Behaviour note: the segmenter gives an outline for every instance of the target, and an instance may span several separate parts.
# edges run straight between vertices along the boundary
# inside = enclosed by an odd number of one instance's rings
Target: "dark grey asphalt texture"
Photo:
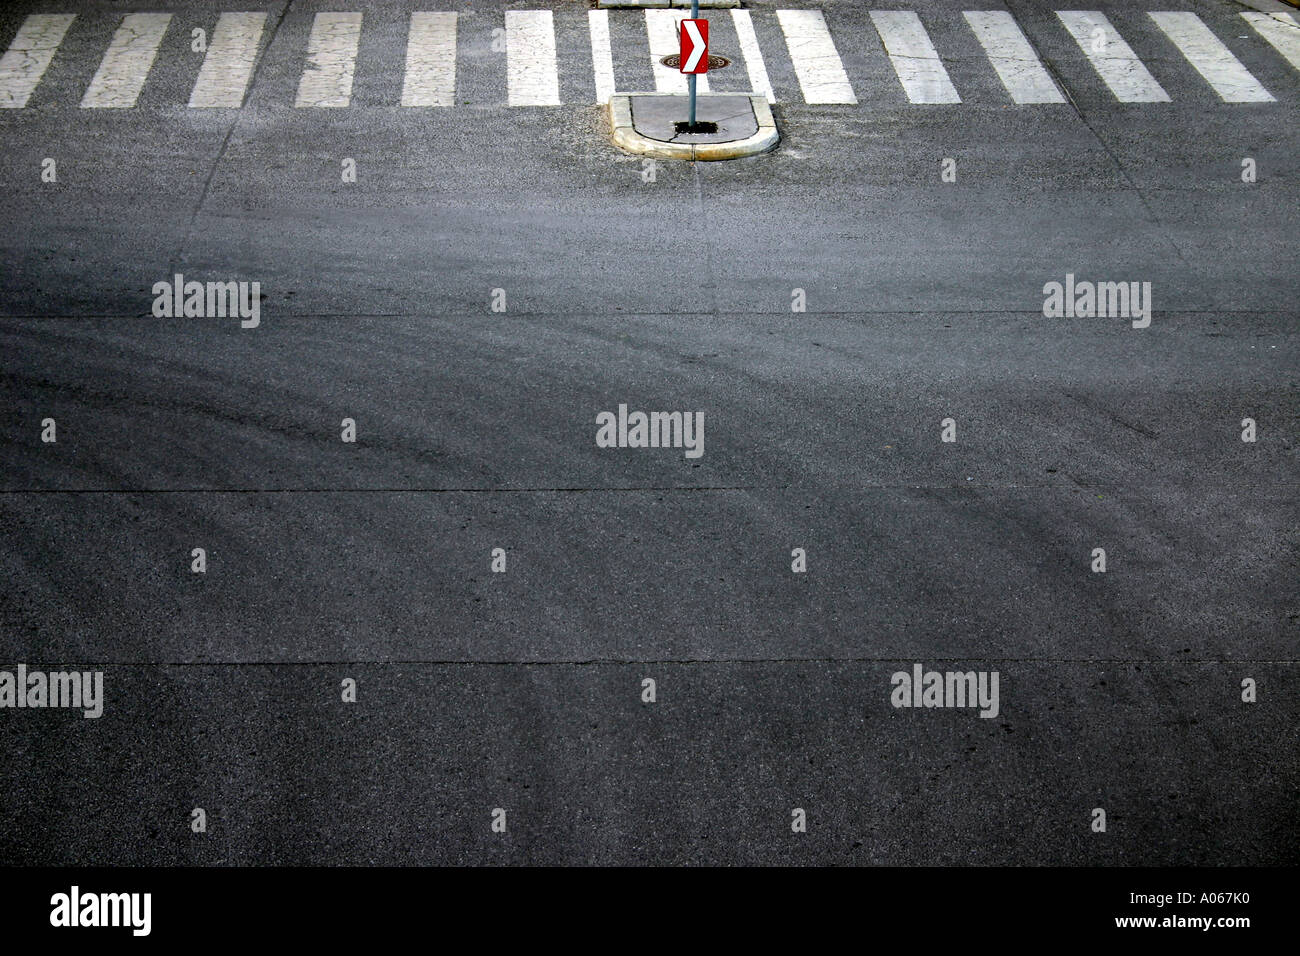
[[[747,2],[775,90],[782,145],[769,155],[714,165],[659,161],[654,182],[609,143],[595,95],[585,2],[95,3],[21,0],[0,10],[0,50],[31,12],[79,15],[25,109],[0,109],[0,581],[0,667],[104,669],[104,717],[0,708],[0,864],[363,863],[1294,864],[1300,861],[1300,627],[1297,488],[1300,171],[1300,74],[1223,0],[1096,2],[1172,97],[1164,104],[1119,104],[1044,1]],[[190,29],[250,8],[270,14],[244,107],[203,110],[185,105],[204,56],[190,52]],[[507,107],[505,55],[491,48],[505,9],[554,9],[563,107]],[[116,110],[78,106],[122,13],[175,14],[136,107]],[[1013,106],[960,11],[1009,9],[1069,98],[1061,105]],[[908,103],[866,7],[918,10],[964,102],[933,107]],[[294,108],[314,14],[343,8],[365,13],[350,107]],[[399,107],[411,10],[459,11],[456,106]],[[1278,102],[1226,104],[1153,25],[1145,10],[1194,10]],[[822,9],[859,104],[806,105],[775,15],[782,8]],[[890,674],[919,662],[932,669],[1000,672],[1000,714],[890,706]],[[153,318],[151,286],[174,276],[261,282],[261,326],[226,318]],[[1043,318],[1044,283],[1081,279],[1151,282],[1155,310],[1149,329],[1120,318]],[[595,416],[619,408],[704,412],[706,450],[597,448]],[[619,91],[654,89],[642,13],[609,13]],[[713,50],[738,62],[711,79],[719,93],[749,89],[729,14],[709,12]],[[940,183],[941,158],[957,159],[957,183]],[[190,832],[192,808],[208,811],[208,832]],[[208,572],[190,573],[194,547],[207,549]],[[791,832],[791,809],[807,810],[808,832]],[[58,444],[40,441],[44,418],[57,420]],[[340,441],[341,419],[356,419],[357,443]],[[58,183],[40,181],[43,158],[56,159]],[[793,548],[806,549],[808,572],[791,573]],[[1242,158],[1256,160],[1258,182],[1241,182]],[[1241,702],[1243,678],[1257,681],[1258,702]]]

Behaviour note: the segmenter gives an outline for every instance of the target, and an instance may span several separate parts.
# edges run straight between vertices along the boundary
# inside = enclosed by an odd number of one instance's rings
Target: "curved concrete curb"
[[[697,161],[721,161],[759,154],[772,149],[778,144],[780,138],[770,107],[764,95],[751,93],[750,100],[758,126],[755,133],[743,139],[725,142],[705,143],[677,143],[649,138],[634,129],[631,112],[631,97],[649,94],[628,93],[611,95],[608,107],[611,125],[611,138],[615,145],[629,152],[661,158]]]
[[[1241,5],[1249,7],[1259,11],[1269,13],[1288,12],[1292,9],[1300,7],[1300,3],[1295,0],[1237,0]]]

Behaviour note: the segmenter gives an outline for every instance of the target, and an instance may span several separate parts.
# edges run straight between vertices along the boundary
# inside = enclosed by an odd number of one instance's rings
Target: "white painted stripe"
[[[594,78],[598,105],[608,103],[615,90],[612,50],[609,30],[608,11],[603,9],[588,10]]]
[[[1066,102],[1064,97],[1041,62],[1011,13],[1004,11],[966,11],[964,15],[1013,101],[1017,105]]]
[[[1101,78],[1121,102],[1149,103],[1171,101],[1168,95],[1102,13],[1095,11],[1057,11],[1057,15],[1088,58]]]
[[[507,50],[508,106],[531,106],[560,105],[556,47],[552,10],[527,10],[523,11],[505,11]]]
[[[258,55],[260,40],[266,17],[262,12],[221,13],[208,43],[207,52],[189,101],[189,106],[199,108],[237,108],[242,106],[246,90]]]
[[[911,11],[873,11],[869,13],[880,36],[896,73],[910,101],[921,104],[949,104],[962,102],[917,14]]]
[[[731,9],[731,14],[751,84],[751,88],[754,93],[764,95],[770,104],[776,101],[766,69],[765,62],[758,44],[749,10]]]
[[[801,89],[805,102],[811,104],[827,104],[834,103],[853,104],[857,102],[821,10],[778,10],[777,15]]]
[[[1254,29],[1298,70],[1300,70],[1300,24],[1291,14],[1284,12],[1269,14],[1261,12],[1244,12],[1240,15],[1248,20]]]
[[[680,43],[677,32],[679,21],[690,16],[690,10],[646,9],[645,16],[657,92],[686,94],[688,87],[686,76],[677,69],[664,66],[660,61],[661,57],[680,53]],[[709,92],[709,85],[706,73],[697,76],[697,92]]]
[[[457,38],[457,14],[453,12],[415,12],[411,14],[401,106],[412,107],[436,106],[445,107],[454,106]]]
[[[1275,99],[1236,58],[1194,12],[1151,12],[1148,14],[1225,102],[1271,102]]]
[[[127,108],[134,107],[154,61],[159,47],[171,19],[171,14],[143,13],[127,15],[115,33],[95,75],[80,104],[84,108]]]
[[[308,44],[307,65],[301,78],[295,107],[344,107],[349,106],[362,24],[362,14],[358,12],[325,12],[316,14]]]
[[[0,108],[21,108],[26,106],[28,100],[50,63],[75,15],[49,14],[33,14],[24,20],[4,56],[0,58]]]

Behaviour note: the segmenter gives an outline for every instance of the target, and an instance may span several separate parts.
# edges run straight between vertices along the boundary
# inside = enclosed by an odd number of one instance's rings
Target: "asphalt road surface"
[[[1228,0],[1099,0],[1081,39],[1046,0],[879,3],[920,17],[882,17],[844,0],[759,0],[709,16],[712,48],[734,64],[709,76],[714,92],[770,87],[783,141],[774,153],[721,164],[646,163],[608,144],[602,75],[620,92],[657,89],[646,14],[573,2],[20,2],[0,10],[0,441],[0,671],[103,671],[102,717],[63,708],[0,708],[0,862],[13,864],[510,863],[1291,864],[1300,863],[1297,481],[1300,182],[1300,28]],[[599,446],[597,418],[619,409],[703,414],[703,450]],[[1120,315],[1045,317],[1046,284],[1149,282],[1150,326]],[[899,706],[892,675],[927,670],[998,674],[997,708]],[[157,314],[177,273],[187,282],[257,282],[258,318]],[[963,13],[1006,11],[983,35]],[[611,75],[598,52],[608,26]]]

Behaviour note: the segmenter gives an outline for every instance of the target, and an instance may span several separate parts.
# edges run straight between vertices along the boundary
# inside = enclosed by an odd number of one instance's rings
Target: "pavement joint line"
[[[379,659],[312,661],[213,661],[117,662],[59,659],[23,661],[29,667],[117,667],[128,668],[248,667],[424,666],[443,667],[573,667],[596,666],[707,666],[791,664],[894,664],[920,659],[933,664],[978,662],[983,663],[1034,665],[1067,665],[1090,664],[1121,665],[1270,665],[1289,666],[1300,665],[1300,659],[1147,659],[1101,658],[1097,659],[954,657],[938,657],[922,654],[918,655],[871,658],[817,658],[621,659],[607,658],[552,660]]]
[[[1169,235],[1165,224],[1156,217],[1149,204],[1143,188],[1135,182],[1115,151],[1101,136],[1096,129],[1087,119],[1082,109],[1075,100],[1057,67],[1055,61],[1046,55],[1033,38],[1028,38],[1032,49],[1047,66],[1056,85],[1063,91],[1078,120],[1092,137],[1108,158],[1114,171],[1118,173],[1129,189],[1135,192],[1152,225],[1156,226],[1156,231],[1172,248],[1179,261],[1185,266],[1191,267],[1182,251]]]
[[[0,489],[0,496],[63,494],[69,495],[258,494],[584,494],[611,493],[707,493],[747,491],[754,492],[790,492],[817,494],[826,490],[826,486],[806,487],[795,485],[773,486],[679,486],[573,487],[489,488],[298,488],[264,489],[181,488],[103,489]],[[1059,480],[1033,484],[1000,484],[969,482],[955,482],[948,484],[872,484],[860,482],[848,487],[831,489],[839,492],[905,490],[918,491],[974,490],[991,491],[1049,490],[1060,487]],[[1110,485],[1083,484],[1075,477],[1066,475],[1077,487],[1073,490],[1100,491],[1119,496],[1120,492]]]
[[[493,494],[643,492],[699,492],[781,490],[789,486],[630,486],[606,488],[586,487],[473,488],[406,488],[394,487],[372,488],[249,488],[237,489],[206,488],[85,489],[14,489],[0,490],[0,495],[49,494],[340,494],[349,493],[408,494],[459,494],[482,493]]]
[[[178,269],[178,260],[184,258],[185,250],[192,238],[197,220],[205,205],[213,180],[225,154],[231,137],[239,121],[239,117],[235,116],[232,120],[224,136],[210,167],[199,196],[191,215],[187,233],[176,255],[169,264],[169,271],[174,272]]]
[[[244,118],[246,102],[251,98],[259,74],[286,15],[295,0],[285,0],[278,17],[274,21],[265,41],[258,49],[254,63],[245,86],[246,90],[244,101],[235,113],[212,163],[191,217],[187,232],[170,266],[172,272],[179,271],[179,261],[184,259],[186,247],[193,241],[197,219],[203,210],[218,168],[222,163],[231,137]]]
[[[704,230],[702,240],[705,256],[705,263],[702,272],[708,292],[709,316],[718,315],[718,287],[715,266],[714,246],[711,230]],[[699,164],[692,162],[692,178],[694,187],[695,222],[707,222],[708,218],[703,197]]]
[[[1075,99],[1071,90],[1055,61],[1040,45],[1034,37],[1025,32],[1026,38],[1033,52],[1047,68],[1055,84],[1063,93],[1079,121],[1102,149],[1111,162],[1113,167],[1120,173],[1127,188],[1136,192],[1140,201],[1156,226],[1163,232],[1163,224],[1156,220],[1142,194],[1142,188],[1138,186],[1120,162],[1116,154],[1088,121],[1082,108]],[[1179,259],[1186,265],[1186,261],[1176,244],[1170,240]]]
[[[795,314],[782,311],[763,312],[747,311],[645,311],[585,312],[565,311],[514,312],[491,315],[493,319],[574,317],[589,318],[692,317],[747,318],[757,320],[776,316],[794,318]],[[927,316],[934,317],[979,316],[1032,316],[1042,318],[1042,309],[1020,309],[820,310],[797,314],[801,316],[826,317],[865,316]],[[469,319],[486,317],[484,311],[435,313],[323,313],[297,312],[278,316],[280,320],[353,318],[358,319],[406,318],[415,319]],[[1159,309],[1151,311],[1153,317],[1261,315],[1274,316],[1300,316],[1300,306],[1293,310],[1284,308],[1264,309]],[[138,313],[89,313],[80,315],[58,314],[0,314],[0,320],[73,321],[96,320],[149,320],[154,316]],[[229,319],[171,318],[158,321],[193,323],[227,323]]]

